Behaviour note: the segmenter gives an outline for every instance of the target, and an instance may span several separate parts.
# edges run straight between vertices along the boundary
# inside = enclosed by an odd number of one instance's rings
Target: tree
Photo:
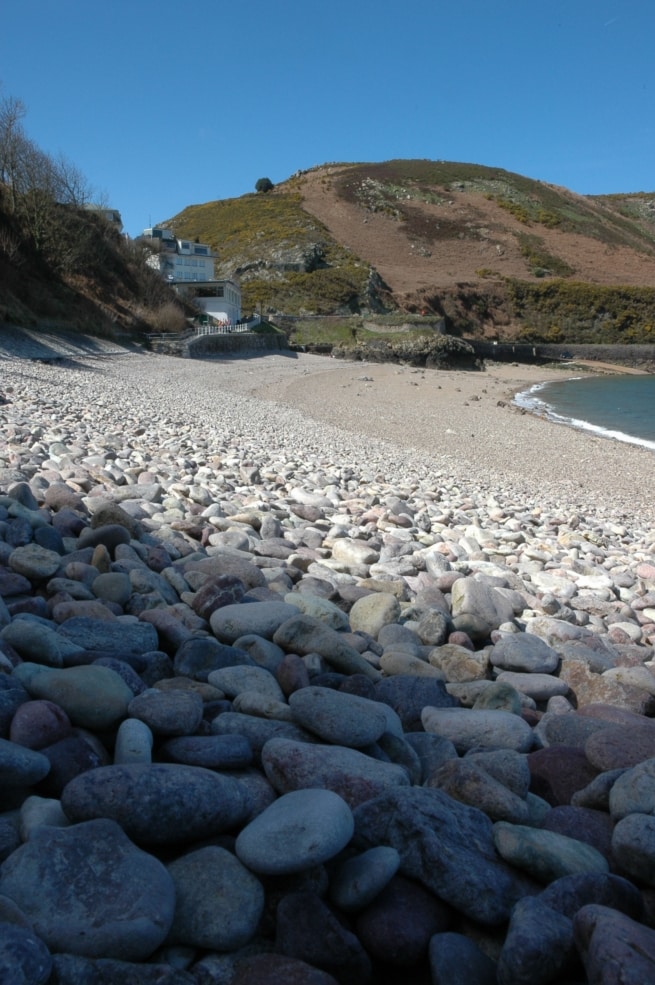
[[[263,177],[258,179],[255,185],[255,189],[257,193],[266,193],[273,189],[274,185],[271,180],[267,177]]]

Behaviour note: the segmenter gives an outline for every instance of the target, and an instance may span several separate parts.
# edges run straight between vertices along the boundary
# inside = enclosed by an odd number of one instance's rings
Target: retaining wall
[[[204,356],[228,353],[258,351],[276,351],[289,349],[286,337],[280,333],[272,334],[260,334],[252,332],[241,332],[232,334],[221,334],[205,335],[192,338],[186,342],[184,355],[189,358],[200,358]]]

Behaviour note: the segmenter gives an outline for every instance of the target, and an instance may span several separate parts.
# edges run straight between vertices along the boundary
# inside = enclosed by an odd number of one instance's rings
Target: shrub
[[[154,329],[159,332],[164,333],[179,333],[185,330],[186,326],[186,319],[182,308],[174,302],[170,301],[163,304],[153,313],[151,320]]]
[[[257,193],[266,193],[273,189],[274,185],[271,180],[267,177],[263,177],[258,179],[255,185],[255,189]]]

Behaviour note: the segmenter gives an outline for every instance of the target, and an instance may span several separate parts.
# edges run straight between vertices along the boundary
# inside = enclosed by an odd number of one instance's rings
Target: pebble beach
[[[655,530],[653,452],[553,424],[513,406],[513,394],[565,371],[500,363],[473,373],[351,363],[301,353],[186,361],[113,346],[65,352],[54,363],[1,343],[0,359],[0,979],[36,985],[279,985],[395,985],[644,983],[655,978]]]

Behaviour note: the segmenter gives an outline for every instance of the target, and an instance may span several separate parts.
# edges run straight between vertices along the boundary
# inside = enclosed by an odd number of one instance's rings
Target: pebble
[[[458,483],[449,468],[298,416],[282,406],[216,390],[208,363],[184,394],[161,358],[121,355],[92,375],[71,364],[5,362],[0,421],[0,897],[0,972],[9,980],[176,982],[320,983],[383,980],[390,969],[435,983],[581,980],[583,962],[589,982],[648,981],[654,974],[653,934],[641,902],[655,885],[652,785],[655,646],[655,533],[639,518],[490,485],[482,471]]]
[[[280,796],[256,818],[243,828],[235,843],[236,856],[253,872],[271,875],[295,873],[323,863],[337,855],[350,842],[354,829],[352,810],[339,795],[327,789],[297,789]]]

